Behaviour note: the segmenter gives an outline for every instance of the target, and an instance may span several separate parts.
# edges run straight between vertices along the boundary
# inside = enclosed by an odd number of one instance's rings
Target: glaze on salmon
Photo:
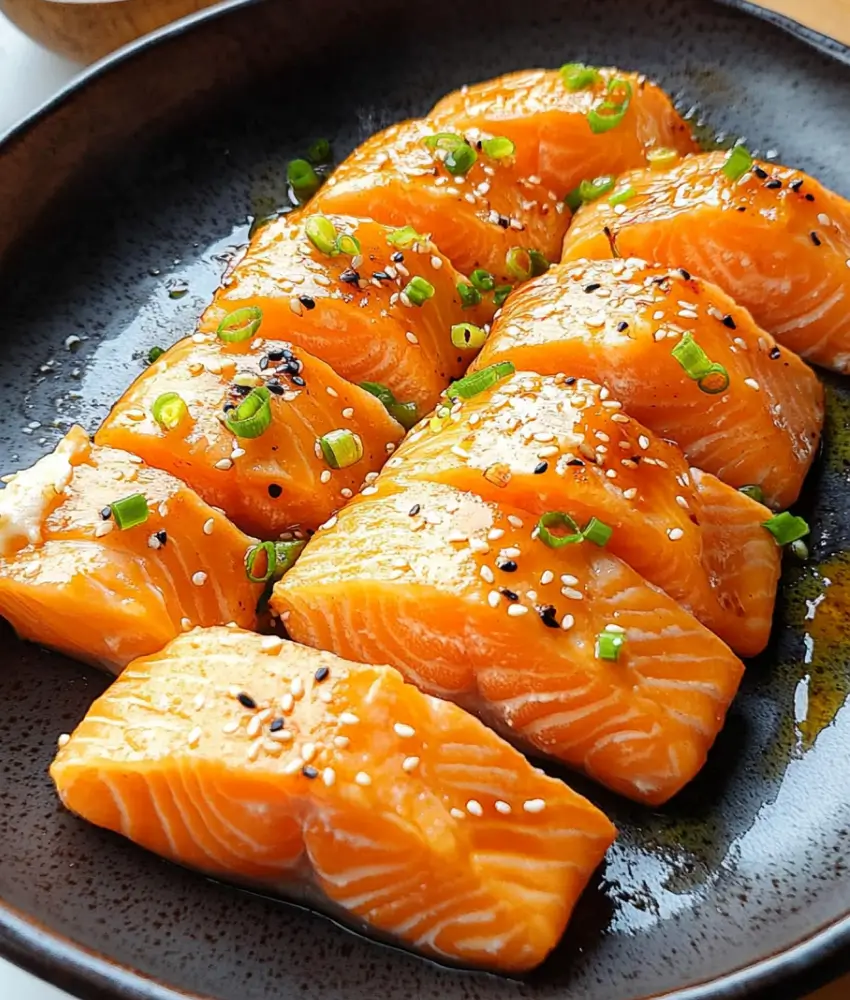
[[[125,452],[91,445],[83,429],[74,426],[52,454],[11,480],[0,496],[0,611],[21,637],[58,650],[74,658],[116,673],[132,659],[153,652],[191,626],[235,622],[244,627],[256,627],[256,606],[264,587],[247,579],[244,562],[247,550],[254,542],[175,477],[149,467]],[[144,496],[149,513],[143,523],[122,530],[109,505],[137,494]]]
[[[622,257],[634,256],[689,270],[700,277],[717,283],[783,345],[811,362],[841,372],[850,372],[850,205],[802,171],[756,160],[750,169],[734,181],[724,171],[727,153],[715,152],[688,158],[668,171],[639,170],[622,175],[618,185],[635,193],[621,205],[613,206],[603,197],[579,210],[564,245],[564,260],[611,256],[607,226]]]
[[[743,657],[761,652],[768,640],[780,567],[780,552],[772,535],[762,527],[772,511],[709,475],[690,469],[678,448],[663,441],[624,412],[621,404],[593,382],[563,375],[544,376],[521,371],[468,399],[458,399],[445,415],[424,420],[388,462],[382,477],[443,483],[539,517],[549,511],[567,512],[581,528],[595,518],[612,531],[605,547],[687,609]]]
[[[648,154],[665,148],[682,155],[698,151],[689,128],[676,111],[665,92],[642,75],[612,68],[594,69],[583,74],[585,83],[572,89],[580,81],[566,70],[523,70],[460,89],[439,101],[429,116],[443,128],[455,130],[477,140],[486,135],[504,135],[516,145],[516,167],[525,174],[538,176],[543,185],[563,197],[585,180],[644,166]],[[627,82],[630,92],[629,104],[619,124],[606,131],[594,131],[588,115],[610,98],[609,87],[618,80]]]
[[[616,833],[597,808],[556,780],[542,775],[498,737],[454,705],[422,695],[391,668],[350,663],[328,654],[235,629],[215,628],[181,635],[160,653],[136,660],[99,700],[70,739],[65,738],[50,772],[63,803],[83,818],[128,837],[149,850],[212,875],[302,899],[356,925],[443,961],[518,973],[538,965],[558,941],[576,901]]]
[[[536,518],[525,511],[440,484],[416,482],[402,488],[381,478],[315,535],[294,567],[275,587],[271,604],[293,639],[363,662],[388,661],[423,691],[449,699],[473,711],[519,746],[580,768],[615,791],[651,805],[665,802],[701,769],[742,676],[743,665],[725,645],[680,606],[607,551],[588,541],[551,549],[535,534]],[[601,648],[623,643],[614,662],[600,657]]]
[[[784,509],[796,500],[818,447],[823,419],[823,389],[814,373],[787,348],[782,348],[719,288],[678,269],[653,266],[632,258],[623,260],[580,261],[558,267],[510,296],[472,370],[507,358],[520,370],[585,377],[606,387],[628,415],[680,446],[690,464],[735,487],[755,484],[762,487],[767,505]],[[725,367],[730,381],[726,392],[705,392],[672,352],[688,333],[711,361]]]
[[[330,366],[292,343],[254,339],[227,344],[214,334],[197,334],[178,342],[155,361],[126,391],[95,436],[98,444],[125,449],[185,480],[208,502],[219,507],[243,529],[263,538],[276,538],[286,531],[315,529],[376,474],[405,432],[374,395],[338,376]],[[268,426],[257,436],[246,436],[240,421],[226,422],[257,389],[267,392]],[[335,467],[321,449],[321,438],[342,432],[352,437],[352,464]],[[157,400],[176,392],[183,404],[179,421],[157,419]]]
[[[257,232],[242,259],[234,266],[201,319],[200,330],[212,333],[236,310],[252,307],[261,310],[260,337],[290,341],[330,364],[339,375],[357,384],[366,381],[387,385],[400,402],[415,402],[423,414],[435,404],[443,387],[463,372],[473,356],[452,346],[450,331],[452,324],[467,321],[483,327],[494,313],[492,296],[464,309],[457,286],[468,282],[456,272],[442,250],[424,236],[417,238],[371,221],[331,215],[318,225],[339,237],[355,238],[356,244],[342,242],[350,252],[339,252],[320,238],[322,250],[305,234],[320,218],[315,210],[267,223]],[[415,281],[426,296],[418,306],[408,287]]]

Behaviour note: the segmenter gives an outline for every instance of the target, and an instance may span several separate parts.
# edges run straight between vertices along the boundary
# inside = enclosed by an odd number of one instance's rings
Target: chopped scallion
[[[803,518],[792,514],[786,510],[773,516],[767,521],[763,522],[763,526],[773,535],[778,545],[783,546],[804,538],[810,531],[808,524]]]
[[[427,242],[427,238],[418,233],[412,226],[408,225],[403,227],[395,229],[387,235],[387,242],[396,247],[403,249],[409,249],[419,242]]]
[[[355,433],[347,429],[339,429],[327,433],[318,440],[325,460],[331,468],[338,469],[350,467],[362,459],[364,451],[361,438]]]
[[[272,418],[270,397],[270,390],[263,386],[254,388],[236,408],[229,411],[225,417],[225,423],[229,430],[239,438],[256,438],[262,435],[270,426]]]
[[[757,484],[753,484],[751,485],[746,485],[739,488],[739,492],[759,503],[764,503],[764,492],[761,486]]]
[[[657,147],[648,151],[646,155],[647,162],[651,169],[665,169],[670,167],[680,160],[680,155],[677,150],[667,147]]]
[[[152,406],[152,416],[157,423],[166,430],[175,430],[188,414],[188,406],[178,392],[167,392],[158,396]]]
[[[494,276],[488,271],[480,268],[475,270],[470,274],[469,279],[472,285],[480,292],[487,292],[492,291],[495,287],[495,281]]]
[[[498,286],[494,289],[494,303],[496,307],[501,307],[513,289],[513,286],[509,284]]]
[[[516,147],[512,140],[503,136],[499,136],[488,139],[482,140],[482,151],[489,157],[498,160],[504,159],[514,155]]]
[[[273,575],[275,579],[279,579],[292,567],[303,550],[306,544],[305,540],[292,540],[274,542],[275,558],[274,570]]]
[[[341,234],[335,239],[334,252],[344,254],[352,257],[358,255],[361,251],[361,245],[359,240],[354,236],[346,234]]]
[[[680,364],[689,378],[696,380],[701,391],[711,394],[719,394],[728,388],[730,381],[727,369],[719,363],[712,363],[704,351],[697,343],[690,332],[686,332],[672,350],[672,355]]]
[[[470,308],[479,305],[481,301],[481,294],[472,284],[458,283],[457,288],[461,301],[461,305],[463,309]]]
[[[548,271],[551,265],[547,258],[541,252],[531,248],[528,252],[531,265],[531,276],[534,277],[540,276]]]
[[[262,322],[262,310],[256,306],[247,306],[231,312],[222,319],[217,328],[216,333],[219,339],[228,343],[235,343],[247,340],[255,336]]]
[[[298,201],[302,203],[308,200],[321,186],[322,181],[310,162],[305,159],[296,159],[289,162],[287,169],[287,180]]]
[[[628,109],[632,94],[631,84],[625,79],[617,77],[609,82],[607,89],[607,98],[588,112],[587,119],[592,132],[596,134],[604,133],[618,126],[622,121]]]
[[[386,386],[380,383],[370,382],[362,382],[359,386],[380,400],[390,414],[405,430],[409,430],[418,420],[418,409],[415,402],[401,402],[397,400],[391,390]]]
[[[164,349],[158,346],[154,346],[149,350],[147,357],[148,364],[153,364],[165,353]]]
[[[149,515],[149,510],[146,498],[141,494],[134,494],[114,502],[109,505],[116,526],[121,530],[126,530],[147,522]]]
[[[565,202],[572,211],[576,211],[581,205],[594,201],[606,194],[614,188],[617,179],[612,175],[602,175],[590,180],[584,180],[565,197]]]
[[[245,557],[245,569],[248,580],[253,583],[265,583],[271,580],[274,575],[276,563],[276,557],[275,542],[265,541],[253,546],[247,550]]]
[[[447,170],[454,176],[460,176],[464,175],[469,171],[476,161],[477,157],[475,150],[469,145],[465,143],[448,152],[443,162]]]
[[[451,342],[456,348],[463,349],[478,349],[483,346],[487,338],[486,332],[479,327],[469,323],[454,324],[451,328]]]
[[[729,151],[721,169],[726,176],[731,180],[737,180],[753,167],[753,159],[750,153],[744,146],[739,145],[734,147]]]
[[[421,307],[428,300],[433,297],[435,293],[435,289],[433,285],[425,279],[419,276],[414,276],[403,289],[402,294],[406,295],[411,304]]]
[[[634,197],[636,193],[634,187],[629,186],[612,195],[609,199],[609,204],[613,206],[626,203]]]
[[[440,149],[447,152],[465,144],[464,137],[456,133],[442,132],[424,137],[422,141],[429,149],[434,150]]]
[[[621,651],[625,643],[625,635],[618,632],[603,631],[596,636],[596,655],[598,659],[614,662],[618,660]]]
[[[560,74],[566,89],[572,92],[588,88],[600,79],[600,73],[596,68],[580,63],[567,63],[560,67]]]
[[[337,232],[333,224],[328,218],[322,215],[312,215],[305,222],[305,234],[313,245],[320,251],[328,255],[332,255],[335,249],[337,236]]]
[[[308,149],[307,156],[314,164],[326,164],[330,162],[332,158],[332,151],[330,142],[325,138],[320,138],[313,143]]]
[[[514,373],[516,369],[512,362],[505,362],[497,363],[468,375],[450,385],[446,391],[448,398],[456,398],[469,399],[490,388],[503,378]]]
[[[613,534],[613,530],[610,526],[599,520],[594,515],[590,520],[582,532],[584,538],[601,547],[605,546]]]
[[[506,270],[512,277],[519,281],[524,281],[530,278],[532,274],[532,266],[529,251],[522,247],[515,246],[509,249],[506,254]]]
[[[572,517],[566,513],[555,511],[551,511],[541,515],[536,528],[537,535],[544,544],[551,548],[559,548],[569,544],[573,544],[583,541],[584,535]]]

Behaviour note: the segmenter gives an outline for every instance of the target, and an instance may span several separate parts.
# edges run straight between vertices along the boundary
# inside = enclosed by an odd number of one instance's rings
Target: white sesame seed
[[[491,608],[496,608],[500,603],[500,594],[495,591],[491,591],[488,595],[488,603]]]
[[[187,617],[183,617],[181,620],[181,627],[184,631],[188,631],[192,628],[192,624],[191,620]]]
[[[633,487],[627,489],[623,491],[623,495],[625,499],[631,500],[635,498],[637,494],[637,489]]]
[[[757,391],[761,388],[758,381],[752,378],[744,378],[744,384],[753,389]]]
[[[611,421],[618,423],[627,423],[631,420],[627,415],[620,413],[614,413],[611,417]]]
[[[260,715],[254,715],[249,721],[246,727],[246,735],[251,738],[256,737],[260,730],[262,725],[262,721]]]
[[[822,212],[818,214],[818,221],[821,225],[825,226],[829,226],[831,222],[830,217]]]
[[[561,628],[566,631],[572,628],[575,623],[575,619],[573,615],[569,614],[565,614],[561,621]]]
[[[247,758],[250,762],[256,760],[263,745],[263,737],[260,737],[251,744],[247,753]]]
[[[193,700],[193,706],[196,711],[200,711],[204,707],[206,700],[206,696],[202,691],[195,696]]]
[[[526,591],[526,599],[533,603],[538,599],[538,595],[536,591],[531,589]]]
[[[287,714],[293,710],[294,704],[294,699],[291,693],[286,693],[280,697],[280,705],[283,712]]]
[[[554,573],[550,570],[546,570],[541,574],[540,581],[540,585],[546,585],[550,583],[554,580]]]
[[[147,541],[147,546],[153,550],[157,550],[161,548],[161,543],[155,534],[149,537]]]
[[[301,757],[304,763],[310,763],[314,758],[316,754],[316,744],[311,742],[307,742],[302,745],[300,751]]]
[[[373,485],[368,485],[360,491],[363,496],[370,496],[376,494],[379,488]]]
[[[580,591],[567,587],[563,587],[561,590],[561,594],[568,599],[578,601],[583,600],[583,595]]]
[[[371,777],[365,772],[361,771],[356,774],[354,779],[356,784],[360,786],[365,787],[371,785],[372,781]]]
[[[406,773],[410,773],[418,767],[421,759],[417,756],[410,756],[405,758],[402,764],[402,768]]]
[[[335,398],[338,398],[338,393],[332,386],[327,386],[326,389],[327,394]]]
[[[512,603],[507,607],[507,613],[509,616],[516,617],[524,615],[528,613],[528,607],[523,605]]]
[[[204,585],[207,579],[207,575],[204,571],[199,571],[194,573],[192,577],[192,582],[194,585],[199,587]]]
[[[108,521],[102,522],[96,525],[94,532],[95,537],[99,538],[108,535],[114,528],[114,522],[110,520]]]
[[[297,773],[302,769],[303,765],[302,761],[299,757],[295,757],[286,764],[283,769],[283,774],[290,775]]]
[[[301,302],[296,298],[291,298],[289,303],[291,311],[296,315],[301,316],[303,313],[303,308]]]
[[[232,720],[224,725],[222,728],[222,733],[229,735],[234,733],[238,730],[239,726],[239,720]]]
[[[397,722],[394,724],[393,728],[397,736],[404,738],[412,738],[415,734],[415,729],[411,726],[407,724]]]
[[[328,789],[335,784],[336,776],[334,769],[331,767],[327,767],[323,770],[322,777],[323,782]]]
[[[644,435],[640,435],[638,438],[638,443],[641,449],[645,450],[649,448],[650,442],[648,437]]]
[[[608,468],[605,474],[607,478],[612,479],[616,478],[617,474],[616,470]]]
[[[521,550],[516,547],[508,547],[503,549],[501,554],[508,559],[514,559],[518,558],[521,554]]]
[[[354,415],[355,411],[353,407],[347,407],[342,410],[342,416],[347,419],[351,419]]]
[[[338,516],[334,515],[325,522],[319,527],[323,530],[330,530],[336,525]]]
[[[503,815],[509,815],[512,811],[510,804],[502,800],[497,800],[494,805],[497,812]]]
[[[326,689],[319,692],[319,700],[326,704],[330,704],[333,699],[332,691]]]
[[[359,717],[350,711],[345,711],[340,714],[339,720],[341,724],[348,725],[354,725],[360,723]]]
[[[473,538],[469,540],[469,547],[472,552],[484,554],[489,553],[490,549],[489,545],[483,539]]]
[[[223,471],[232,468],[233,463],[230,458],[222,458],[215,463],[215,468]]]
[[[523,522],[521,518],[515,515],[508,515],[507,519],[512,526],[516,528],[523,528]]]
[[[231,453],[231,459],[234,460],[244,456],[246,453],[245,449],[238,447],[234,447]]]
[[[489,584],[493,584],[495,580],[494,572],[486,565],[482,565],[479,570],[479,574],[483,580]]]
[[[417,345],[419,343],[417,338],[415,334],[411,331],[407,331],[405,335],[408,342],[413,345]]]
[[[295,676],[290,683],[290,690],[292,695],[295,700],[299,700],[304,695],[304,686],[303,679],[299,676]]]
[[[67,745],[70,741],[70,734],[64,733],[59,736],[57,742],[60,749]]]
[[[320,477],[320,482],[324,484],[328,483],[331,479],[332,475],[331,471],[326,469],[321,472]]]
[[[605,631],[608,632],[618,634],[625,634],[626,630],[625,628],[617,624],[613,623],[605,624]]]
[[[663,310],[658,310],[653,313],[652,319],[656,321],[662,320],[665,314]]]
[[[677,504],[684,509],[689,509],[689,505],[687,499],[681,495],[677,495],[675,499]]]
[[[450,814],[453,818],[458,819],[464,819],[466,815],[464,812],[454,807],[450,809]]]
[[[466,810],[469,814],[480,818],[483,814],[483,807],[476,799],[469,799],[466,804]]]
[[[678,540],[682,538],[685,532],[680,528],[676,527],[668,530],[667,535],[670,540]]]
[[[333,740],[334,746],[338,749],[345,749],[349,747],[350,741],[349,737],[341,735],[336,735]]]
[[[523,803],[523,808],[525,812],[534,814],[542,812],[546,806],[545,800],[539,798],[527,800]]]
[[[442,269],[443,264],[442,259],[438,256],[432,255],[430,259],[431,266],[436,270]]]
[[[563,574],[560,578],[561,583],[565,586],[574,586],[578,584],[578,578],[572,575],[568,574]]]
[[[488,540],[494,541],[498,540],[503,537],[505,533],[504,529],[496,528],[492,528],[488,533]]]
[[[205,521],[203,527],[203,531],[205,535],[211,535],[213,532],[215,524],[214,518],[210,518]]]
[[[269,738],[274,741],[283,743],[284,742],[290,742],[294,737],[292,731],[283,729],[279,729],[269,734]]]

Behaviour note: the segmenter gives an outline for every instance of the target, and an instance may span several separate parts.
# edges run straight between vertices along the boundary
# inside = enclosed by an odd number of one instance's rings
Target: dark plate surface
[[[0,949],[29,968],[89,998],[162,1000],[186,993],[223,1000],[408,1000],[640,1000],[661,995],[687,1000],[751,997],[791,1000],[850,962],[850,687],[847,566],[838,555],[848,547],[847,424],[850,395],[832,379],[826,445],[802,505],[813,524],[813,563],[787,567],[772,648],[752,666],[704,775],[663,811],[638,809],[570,778],[613,816],[623,835],[583,900],[565,944],[525,983],[442,969],[406,954],[366,942],[319,916],[217,884],[172,866],[62,812],[45,775],[57,734],[74,726],[107,681],[94,672],[16,641],[0,626]],[[437,0],[424,4],[291,0],[287,3],[233,4],[223,13],[198,18],[193,30],[171,29],[108,66],[14,134],[0,148],[1,472],[27,464],[50,448],[71,420],[93,429],[111,401],[141,368],[141,354],[188,331],[218,280],[229,248],[245,240],[248,217],[283,201],[282,164],[317,136],[332,136],[338,154],[402,116],[419,113],[452,87],[511,69],[577,59],[644,69],[726,136],[744,135],[752,148],[804,167],[850,196],[850,70],[771,26],[726,7],[693,0],[575,4],[546,0],[530,5]]]

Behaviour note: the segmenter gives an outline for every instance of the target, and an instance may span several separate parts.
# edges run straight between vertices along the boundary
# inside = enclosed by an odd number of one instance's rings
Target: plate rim
[[[83,1000],[217,1000],[212,996],[176,989],[51,930],[0,897],[0,956],[40,979]],[[833,980],[835,976],[850,972],[850,908],[845,916],[825,924],[781,951],[698,984],[675,988],[656,995],[651,1000],[792,1000]],[[214,5],[189,14],[123,46],[81,70],[50,97],[0,133],[0,156],[28,133],[91,84],[151,48],[177,38],[206,23],[267,0],[222,0]],[[850,47],[783,14],[768,10],[749,0],[711,0],[747,16],[762,19],[832,59],[850,65]]]

